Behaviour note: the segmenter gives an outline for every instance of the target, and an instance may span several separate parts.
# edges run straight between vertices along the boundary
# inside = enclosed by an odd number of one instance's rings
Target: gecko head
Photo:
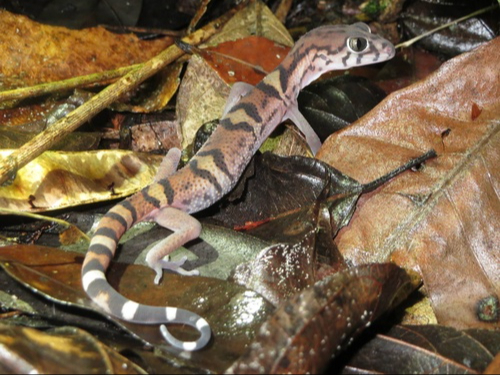
[[[303,36],[297,44],[295,49],[298,54],[306,54],[308,59],[309,71],[314,70],[314,75],[320,75],[328,71],[335,70],[339,70],[386,61],[392,58],[395,54],[395,50],[392,43],[380,36],[371,33],[369,26],[363,23],[356,23],[352,25],[329,25],[320,27],[311,31]]]

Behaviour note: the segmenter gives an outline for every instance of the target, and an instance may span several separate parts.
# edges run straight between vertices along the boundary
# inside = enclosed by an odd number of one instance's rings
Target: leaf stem
[[[431,149],[431,150],[420,156],[410,160],[405,164],[380,177],[375,180],[361,186],[361,190],[364,194],[374,190],[388,181],[397,175],[409,169],[417,166],[427,160],[433,158],[437,156],[436,150]]]

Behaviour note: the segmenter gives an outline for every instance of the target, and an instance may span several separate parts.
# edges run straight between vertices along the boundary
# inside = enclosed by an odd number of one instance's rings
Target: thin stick
[[[56,122],[3,160],[0,166],[0,184],[15,177],[16,171],[38,156],[69,133],[73,131],[115,101],[125,93],[133,89],[146,79],[153,75],[185,53],[175,45],[172,45],[150,60],[143,64],[142,68],[130,72],[113,84],[107,87],[88,101],[63,118]],[[202,43],[217,32],[220,27],[230,19],[242,6],[240,5],[190,35],[182,40],[187,43],[196,45]]]
[[[25,99],[25,98],[38,96],[66,90],[71,90],[80,87],[120,78],[126,74],[141,67],[144,64],[136,64],[128,66],[97,73],[74,77],[68,79],[52,82],[44,83],[28,87],[24,87],[0,92],[0,103],[11,100]]]
[[[491,6],[484,8],[465,16],[438,27],[422,34],[407,41],[399,44],[394,47],[397,48],[405,48],[411,45],[427,36],[432,34],[442,29],[444,29],[463,21],[494,9],[500,5],[496,4]]]
[[[385,175],[375,180],[361,186],[361,190],[364,194],[370,192],[374,190],[391,179],[399,174],[416,166],[428,160],[437,156],[437,154],[435,150],[432,149],[420,156],[410,160],[403,165],[391,171]]]

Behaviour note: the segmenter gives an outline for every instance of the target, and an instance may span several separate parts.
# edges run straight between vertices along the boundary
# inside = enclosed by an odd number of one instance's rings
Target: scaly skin
[[[92,239],[82,267],[82,280],[85,291],[104,311],[118,318],[144,324],[174,323],[187,324],[197,329],[201,335],[197,341],[183,342],[173,337],[163,324],[160,329],[166,340],[175,347],[185,350],[199,350],[210,341],[211,331],[207,321],[192,312],[172,307],[157,307],[138,304],[127,299],[113,289],[106,280],[105,273],[115,252],[119,239],[131,226],[142,220],[153,219],[159,224],[175,232],[149,251],[146,262],[156,271],[156,284],[160,281],[163,268],[169,268],[185,274],[178,264],[167,263],[163,258],[180,246],[192,239],[197,238],[201,230],[200,222],[188,215],[208,207],[217,201],[233,188],[251,158],[271,132],[285,119],[291,118],[304,134],[312,150],[316,152],[320,145],[319,140],[297,108],[297,97],[300,90],[325,72],[385,61],[394,56],[394,48],[390,42],[376,35],[371,34],[367,25],[358,23],[350,26],[325,26],[312,30],[301,38],[280,65],[253,88],[243,85],[233,92],[229,102],[234,103],[220,120],[220,124],[207,142],[183,169],[174,172],[180,156],[179,150],[173,148],[166,157],[168,161],[160,172],[160,178],[152,184],[115,206],[102,218]]]

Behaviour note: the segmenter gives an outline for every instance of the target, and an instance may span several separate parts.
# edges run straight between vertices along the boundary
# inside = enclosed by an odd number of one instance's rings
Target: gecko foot
[[[181,275],[190,276],[195,276],[199,275],[199,270],[186,270],[182,267],[188,258],[185,256],[180,259],[176,261],[170,261],[168,255],[166,258],[158,261],[151,267],[156,272],[156,276],[154,280],[154,284],[159,284],[162,278],[164,269],[168,269]]]

